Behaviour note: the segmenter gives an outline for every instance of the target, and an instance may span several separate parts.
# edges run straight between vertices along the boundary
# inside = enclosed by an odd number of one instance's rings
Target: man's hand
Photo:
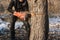
[[[19,17],[20,15],[19,16],[20,12],[16,12],[16,11],[12,14],[15,16]]]
[[[12,14],[19,13],[21,12],[16,12],[16,11]]]
[[[15,10],[15,12],[13,14],[17,12]]]

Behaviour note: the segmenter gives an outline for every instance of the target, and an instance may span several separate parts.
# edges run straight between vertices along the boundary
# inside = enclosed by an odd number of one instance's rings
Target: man
[[[25,11],[25,13],[29,11],[28,7],[28,3],[27,0],[11,0],[10,5],[9,3],[8,11],[12,13],[12,14],[16,13],[20,13],[20,11],[22,15],[22,11],[24,13]],[[11,25],[11,29],[10,27],[11,33],[11,40],[14,40],[15,38],[15,30],[14,29],[15,23],[18,18],[17,16],[13,15]],[[11,9],[13,8],[14,5],[15,10]]]

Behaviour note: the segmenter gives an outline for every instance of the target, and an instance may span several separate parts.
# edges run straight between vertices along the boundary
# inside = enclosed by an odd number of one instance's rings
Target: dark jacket
[[[8,11],[12,13],[15,11],[19,12],[22,11],[29,11],[28,4],[27,0],[22,1],[24,2],[19,2],[19,0],[14,0],[16,1],[12,0],[11,1],[8,7]],[[13,8],[14,5],[15,10],[11,9]]]

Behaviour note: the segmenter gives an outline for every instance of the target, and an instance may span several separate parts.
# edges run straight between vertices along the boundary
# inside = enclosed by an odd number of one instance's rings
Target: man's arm
[[[22,4],[24,10],[27,11],[29,11],[29,6],[27,0]]]
[[[29,6],[27,1],[26,4],[26,10],[29,11]]]
[[[9,5],[7,10],[12,13],[15,11],[11,8],[14,6],[14,1],[12,0],[11,1]]]

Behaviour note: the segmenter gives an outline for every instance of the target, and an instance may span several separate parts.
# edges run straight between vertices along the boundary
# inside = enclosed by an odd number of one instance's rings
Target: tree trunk
[[[31,19],[31,27],[30,40],[47,40],[48,36],[49,27],[48,14],[48,5],[47,0],[28,0],[30,12],[33,13],[35,13],[35,16],[32,16]]]

